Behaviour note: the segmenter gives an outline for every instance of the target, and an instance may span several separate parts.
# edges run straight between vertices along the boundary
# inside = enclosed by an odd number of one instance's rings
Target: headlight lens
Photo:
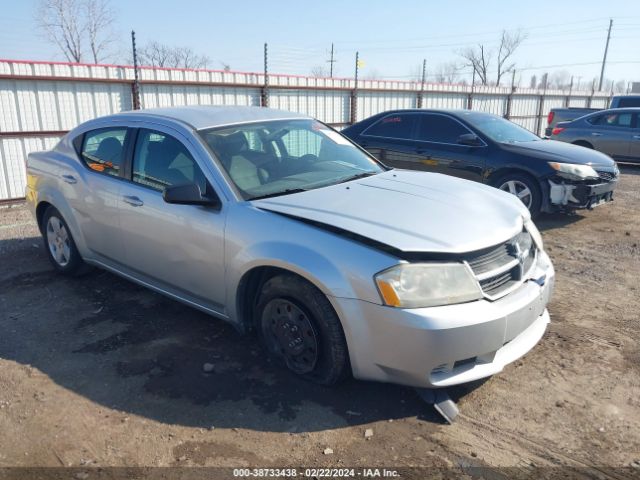
[[[536,246],[539,250],[543,250],[543,240],[541,234],[531,219],[527,219],[524,223],[525,228],[531,236]]]
[[[428,264],[401,264],[379,273],[374,277],[384,304],[389,306],[405,308],[415,308],[428,307],[466,302],[482,298],[482,293],[478,283],[470,269],[467,265],[460,263],[432,263]]]
[[[572,180],[578,180],[595,179],[599,178],[597,173],[591,166],[574,164],[552,162],[548,162],[549,166],[555,170],[559,176]]]

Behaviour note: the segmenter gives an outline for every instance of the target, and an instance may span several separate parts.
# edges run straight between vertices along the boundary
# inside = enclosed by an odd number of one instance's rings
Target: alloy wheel
[[[71,259],[71,248],[70,237],[66,227],[60,219],[55,216],[51,216],[47,222],[46,231],[47,243],[51,254],[56,263],[61,267],[64,267],[68,265]]]
[[[501,185],[499,189],[510,193],[518,197],[527,208],[531,207],[533,199],[532,193],[529,187],[524,183],[518,180],[508,180]]]

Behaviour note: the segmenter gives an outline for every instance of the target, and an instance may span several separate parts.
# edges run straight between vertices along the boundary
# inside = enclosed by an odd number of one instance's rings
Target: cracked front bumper
[[[550,204],[556,207],[562,207],[574,209],[590,209],[598,205],[609,202],[613,200],[613,191],[617,185],[617,181],[603,182],[595,185],[562,183],[549,180],[550,189],[549,196]]]

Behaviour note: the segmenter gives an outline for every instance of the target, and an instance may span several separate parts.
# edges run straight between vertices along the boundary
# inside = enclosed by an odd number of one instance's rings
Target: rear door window
[[[418,129],[417,140],[430,142],[456,144],[460,135],[471,133],[470,131],[457,121],[445,115],[423,114],[421,117],[420,125]]]
[[[591,120],[591,124],[602,127],[624,127],[629,128],[632,124],[632,120],[633,116],[632,113],[609,113],[598,116]]]
[[[119,176],[124,162],[124,148],[127,132],[127,128],[109,128],[87,132],[84,136],[81,152],[81,157],[83,161],[91,170],[113,176]]]
[[[409,140],[413,138],[414,129],[418,119],[418,114],[392,114],[387,116],[386,116],[364,131],[362,135],[399,139],[404,139]]]

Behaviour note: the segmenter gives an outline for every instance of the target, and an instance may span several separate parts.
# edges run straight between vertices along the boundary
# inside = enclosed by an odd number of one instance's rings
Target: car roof
[[[495,114],[488,112],[474,110],[464,109],[401,109],[391,110],[379,113],[378,116],[389,114],[408,113],[425,113],[446,114],[458,117],[462,115],[479,115],[477,116],[486,115],[490,115],[495,116]]]
[[[154,117],[177,120],[190,126],[197,130],[227,125],[267,120],[279,120],[300,118],[304,119],[309,117],[303,114],[268,108],[248,106],[197,106],[182,106],[146,109],[123,112],[110,116],[114,118],[121,118],[125,116],[130,119],[143,117],[146,119]]]

